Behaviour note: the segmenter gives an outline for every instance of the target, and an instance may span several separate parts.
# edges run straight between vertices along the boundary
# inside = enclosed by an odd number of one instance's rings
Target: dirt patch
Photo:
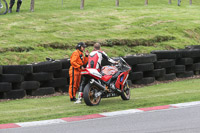
[[[109,39],[102,41],[85,41],[85,44],[90,47],[94,45],[94,43],[99,43],[103,46],[111,47],[114,46],[126,46],[130,47],[143,46],[156,46],[156,43],[168,41],[173,40],[177,39],[176,38],[172,36],[155,36],[154,38],[146,39],[132,39],[134,40],[128,39]],[[39,47],[49,48],[58,49],[74,49],[75,47],[75,45],[71,45],[66,43],[65,44],[57,42],[53,42],[55,43],[42,44],[36,45]]]
[[[157,45],[155,43],[163,42],[173,40],[177,39],[176,38],[172,36],[155,36],[154,38],[148,39],[135,39],[131,40],[129,39],[109,39],[104,41],[98,42],[103,46],[111,46],[109,47],[116,46],[127,46],[131,47],[140,46],[153,46]],[[86,41],[86,43],[85,41],[86,45],[90,46],[94,46],[92,45],[97,42],[94,41]]]
[[[65,44],[57,42],[53,42],[55,43],[42,44],[36,45],[39,47],[49,48],[58,49],[71,49],[75,48],[75,46],[65,43],[67,44]]]
[[[9,48],[0,48],[0,53],[9,52],[7,51],[14,52],[28,52],[32,50],[34,50],[34,48],[32,47],[11,47]]]
[[[164,23],[171,23],[176,21],[174,20],[169,20],[167,21],[158,21],[148,26],[150,26],[150,27]]]
[[[197,28],[193,30],[189,29],[184,31],[186,36],[187,37],[195,39],[197,42],[200,42],[200,28]]]

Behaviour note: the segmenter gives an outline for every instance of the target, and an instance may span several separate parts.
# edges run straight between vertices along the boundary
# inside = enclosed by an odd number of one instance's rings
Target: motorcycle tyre
[[[99,104],[101,100],[101,96],[98,97],[98,101],[94,103],[95,102],[92,102],[89,95],[90,93],[91,88],[94,87],[95,87],[95,85],[91,85],[89,82],[85,87],[83,93],[84,103],[85,101],[86,105],[90,106],[94,106],[99,105]]]
[[[124,93],[124,88],[127,87],[128,87],[128,85],[127,80],[124,86],[123,91],[121,93],[121,98],[124,100],[130,100],[130,96],[131,94],[130,89],[129,87],[128,93],[127,95],[125,91]]]

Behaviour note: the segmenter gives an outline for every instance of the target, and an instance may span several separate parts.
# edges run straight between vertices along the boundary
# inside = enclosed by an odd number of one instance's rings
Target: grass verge
[[[64,0],[63,6],[61,0],[37,0],[35,3],[35,12],[29,12],[30,5],[30,1],[23,1],[21,8],[20,13],[15,13],[16,5],[13,8],[13,13],[0,16],[0,65],[27,64],[34,62],[44,61],[47,56],[57,59],[70,57],[77,42],[103,42],[106,44],[115,47],[103,47],[103,50],[108,51],[108,55],[112,57],[120,56],[124,56],[128,54],[143,53],[148,53],[153,50],[173,49],[182,48],[187,45],[198,45],[200,41],[200,29],[199,25],[200,19],[199,15],[200,9],[200,0],[193,0],[193,5],[189,5],[189,1],[182,1],[181,6],[177,6],[177,1],[173,0],[171,5],[168,4],[168,0],[154,0],[150,1],[148,6],[143,5],[145,0],[121,0],[119,8],[115,6],[115,1],[111,0],[87,0],[85,3],[85,9],[80,11],[80,0]],[[130,48],[130,44],[136,45]],[[91,52],[92,47],[88,48]],[[119,46],[114,44],[122,44]]]
[[[15,100],[0,102],[0,124],[7,123],[11,123],[42,120],[61,118],[64,117],[84,115],[98,113],[114,111],[121,110],[139,108],[155,106],[171,104],[185,102],[196,101],[200,101],[200,84],[199,86],[200,79],[189,79],[191,80],[177,81],[179,82],[164,83],[146,87],[133,89],[131,91],[131,100],[127,101],[124,101],[119,97],[103,99],[102,100],[99,106],[90,107],[83,104],[77,105],[69,101],[69,96],[65,95],[45,98],[33,99],[25,99]]]

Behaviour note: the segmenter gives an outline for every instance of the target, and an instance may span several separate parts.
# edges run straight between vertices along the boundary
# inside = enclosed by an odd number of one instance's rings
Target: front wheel
[[[4,0],[0,0],[0,15],[6,14],[8,10],[8,6],[6,1]]]
[[[123,90],[121,94],[121,98],[124,100],[129,100],[130,98],[130,92],[131,94],[130,89],[128,85],[128,83],[127,80],[124,86]]]
[[[95,106],[99,104],[101,100],[101,95],[98,95],[99,92],[97,87],[95,85],[91,85],[89,82],[85,87],[84,89],[83,96],[84,100],[86,104],[86,105],[91,106]]]

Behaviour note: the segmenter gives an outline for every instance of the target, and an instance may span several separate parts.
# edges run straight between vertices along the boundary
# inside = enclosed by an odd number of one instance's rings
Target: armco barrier
[[[43,62],[26,65],[10,65],[0,66],[0,99],[13,99],[22,98],[27,95],[36,96],[40,96],[45,95],[52,94],[56,92],[67,92],[69,85],[69,71],[70,63],[69,59],[62,59],[60,60]],[[175,50],[165,51],[167,50],[159,51],[153,51],[149,54],[145,54],[135,55],[123,57],[132,68],[129,78],[129,83],[138,84],[148,84],[152,83],[156,80],[161,81],[168,80],[172,80],[176,78],[181,78],[190,77],[195,74],[199,74],[200,68],[200,51],[199,46],[190,46],[185,49],[179,50]],[[102,64],[107,65],[108,63],[103,60]]]

